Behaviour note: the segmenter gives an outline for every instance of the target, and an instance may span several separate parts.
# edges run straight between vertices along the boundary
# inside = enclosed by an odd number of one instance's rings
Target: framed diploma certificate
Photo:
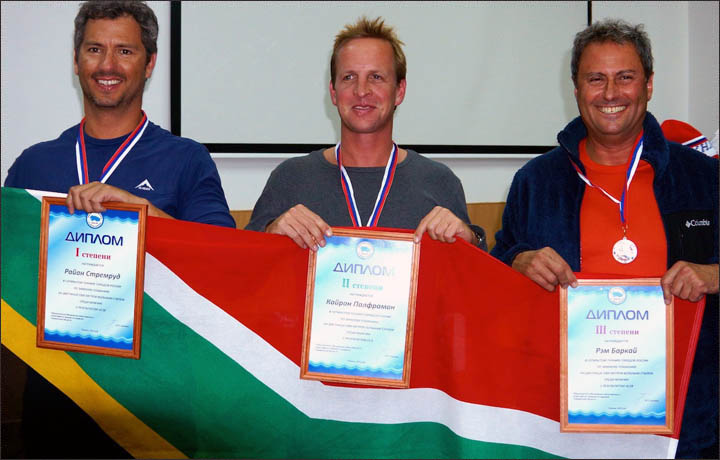
[[[578,280],[578,288],[564,288],[560,290],[561,346],[561,431],[574,432],[603,432],[672,434],[674,409],[673,392],[673,304],[665,305],[659,279]]]
[[[121,203],[102,203],[107,210],[101,213],[88,213],[77,210],[72,214],[68,212],[64,198],[43,197],[42,206],[39,267],[37,346],[42,347],[109,355],[139,359],[140,349],[142,302],[144,282],[145,229],[147,206]]]
[[[325,247],[310,253],[300,378],[318,380],[405,388],[409,386],[419,253],[419,243],[413,242],[413,234],[359,230],[333,229],[333,237],[327,237]]]

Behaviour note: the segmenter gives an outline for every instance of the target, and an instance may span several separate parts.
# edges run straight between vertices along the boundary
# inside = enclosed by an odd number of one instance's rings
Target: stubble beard
[[[123,93],[115,100],[110,97],[106,98],[97,96],[81,82],[81,87],[85,100],[86,100],[95,107],[99,109],[113,109],[124,106],[128,106],[137,97],[141,97],[144,92],[144,90],[146,79],[144,79],[138,89],[136,93],[132,94]]]

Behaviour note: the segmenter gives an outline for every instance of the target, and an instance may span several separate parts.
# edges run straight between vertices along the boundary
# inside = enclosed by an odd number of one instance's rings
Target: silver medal
[[[633,241],[629,240],[624,236],[621,240],[619,240],[614,244],[612,252],[614,259],[620,263],[625,264],[631,263],[636,259],[637,255],[637,247]]]

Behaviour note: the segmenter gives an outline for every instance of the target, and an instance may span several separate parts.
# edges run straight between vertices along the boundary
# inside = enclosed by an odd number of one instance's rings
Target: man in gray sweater
[[[433,239],[451,243],[460,238],[486,250],[486,241],[482,228],[470,224],[461,181],[444,165],[426,158],[411,150],[400,149],[392,140],[394,110],[404,99],[406,87],[406,62],[400,41],[391,27],[385,26],[382,19],[369,20],[363,17],[354,24],[346,26],[336,37],[331,62],[330,96],[341,118],[341,140],[335,147],[316,151],[305,156],[286,160],[273,171],[256,205],[246,229],[286,235],[294,240],[300,247],[315,250],[325,245],[324,237],[333,235],[330,226],[378,227],[414,229],[417,242],[425,232]]]

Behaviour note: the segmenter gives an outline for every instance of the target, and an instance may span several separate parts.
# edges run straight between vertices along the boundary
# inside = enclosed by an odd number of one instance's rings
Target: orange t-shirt
[[[623,237],[623,232],[619,209],[619,205],[611,200],[597,188],[586,186],[580,211],[581,272],[604,273],[637,276],[661,276],[667,269],[667,245],[664,227],[653,191],[654,170],[650,164],[641,158],[627,194],[625,212],[627,227],[627,238],[635,243],[637,250],[637,257],[633,262],[623,264],[615,260],[612,254],[614,244]],[[586,170],[586,176],[591,183],[602,188],[617,199],[621,199],[627,172],[631,157],[625,165],[610,166],[597,164],[591,160],[586,150],[586,138],[579,143],[580,159]]]

